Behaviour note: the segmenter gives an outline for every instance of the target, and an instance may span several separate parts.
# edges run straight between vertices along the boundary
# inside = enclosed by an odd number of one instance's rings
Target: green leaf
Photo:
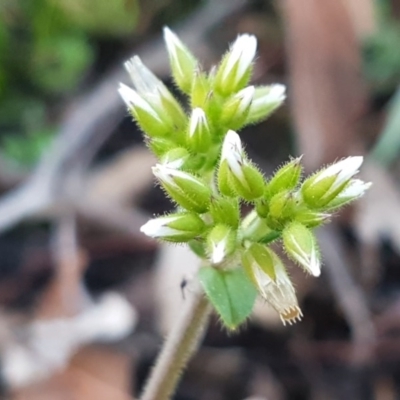
[[[199,278],[207,296],[224,323],[226,327],[233,330],[241,324],[250,314],[253,308],[257,293],[256,289],[247,276],[242,268],[238,268],[230,270],[223,270],[212,267],[202,267],[199,272]]]

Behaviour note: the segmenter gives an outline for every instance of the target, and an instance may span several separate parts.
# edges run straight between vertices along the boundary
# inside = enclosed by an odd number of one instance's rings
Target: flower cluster
[[[326,222],[338,208],[362,196],[370,184],[354,178],[362,163],[362,157],[349,157],[327,167],[302,180],[301,158],[294,158],[278,169],[270,179],[266,179],[257,167],[249,158],[236,131],[247,125],[266,119],[285,100],[285,87],[278,84],[267,86],[249,86],[257,44],[255,36],[244,34],[238,37],[217,67],[206,73],[193,55],[174,33],[165,27],[164,34],[174,80],[177,86],[188,99],[189,112],[179,103],[164,84],[135,57],[125,64],[135,89],[122,85],[119,90],[130,112],[144,133],[149,147],[160,161],[153,169],[153,173],[166,193],[177,205],[177,212],[150,220],[141,229],[147,236],[175,243],[187,243],[195,253],[206,262],[199,275],[205,291],[226,326],[234,329],[251,313],[256,291],[278,312],[283,322],[293,323],[302,316],[294,288],[281,258],[271,248],[272,241],[281,243],[287,255],[308,273],[314,276],[320,275],[321,263],[317,242],[312,229]],[[254,208],[245,218],[241,217],[240,206],[244,201]]]

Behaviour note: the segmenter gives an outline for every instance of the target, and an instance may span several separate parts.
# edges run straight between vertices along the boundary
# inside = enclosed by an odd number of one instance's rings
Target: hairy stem
[[[166,340],[152,372],[140,400],[169,400],[174,393],[179,382],[182,373],[190,359],[197,349],[207,326],[211,312],[211,305],[199,287],[190,297],[180,320],[170,333]]]

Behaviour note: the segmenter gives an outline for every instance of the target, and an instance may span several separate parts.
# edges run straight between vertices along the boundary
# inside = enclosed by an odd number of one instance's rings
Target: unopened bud
[[[218,174],[219,183],[225,183],[229,186],[230,181],[232,184],[235,192],[246,200],[251,201],[256,199],[262,196],[264,189],[264,180],[262,174],[248,161],[242,148],[240,139],[236,132],[230,130],[226,135],[223,143],[220,166]],[[223,194],[226,188],[220,185],[220,189]],[[227,176],[220,176],[223,174]]]
[[[215,80],[215,87],[218,92],[224,96],[228,96],[240,90],[246,86],[250,78],[254,58],[256,53],[257,41],[255,37],[251,35],[246,34],[238,36],[231,48],[224,58],[217,72]]]
[[[204,112],[201,108],[195,108],[192,113],[191,117],[188,131],[187,140],[188,144],[193,151],[203,153],[210,149],[211,141],[211,135],[209,125],[206,116]]]
[[[349,183],[352,177],[357,174],[364,158],[358,155],[357,157],[349,157],[331,165],[323,169],[312,176],[305,181],[302,186],[301,191],[305,203],[311,208],[322,208],[324,207],[338,196],[346,187]]]
[[[186,242],[198,236],[204,232],[205,224],[198,215],[191,213],[177,213],[171,215],[149,220],[146,224],[142,226],[140,230],[148,236],[172,242]]]
[[[316,239],[313,233],[303,225],[294,221],[284,229],[282,234],[284,247],[288,255],[306,271],[314,276],[319,276],[321,271],[320,268],[320,255]]]
[[[153,169],[153,173],[158,179],[165,190],[170,196],[178,204],[189,211],[203,213],[207,211],[210,205],[211,191],[209,187],[200,179],[194,175],[158,164]]]
[[[301,157],[294,159],[284,165],[280,168],[278,170],[267,184],[266,191],[266,195],[270,198],[279,192],[291,190],[295,188],[299,183],[302,174]]]
[[[180,40],[175,33],[172,32],[169,28],[165,27],[164,30],[164,37],[166,44],[171,66],[173,77],[176,83],[181,90],[186,93],[190,92],[192,86],[193,76],[198,64],[196,59],[184,44]]]
[[[163,165],[169,168],[175,169],[179,169],[183,167],[183,166],[190,156],[189,152],[185,148],[179,147],[175,147],[162,156],[162,165]]]
[[[254,86],[250,86],[244,89],[243,89],[233,96],[223,105],[221,119],[220,123],[224,126],[234,130],[239,129],[245,124],[246,118],[250,108],[252,102],[254,91]]]
[[[275,84],[275,85],[256,87],[255,92],[253,97],[253,101],[250,107],[246,120],[245,124],[252,124],[257,123],[265,119],[283,103],[286,97],[285,93],[286,89],[284,85],[279,84]]]
[[[296,209],[296,201],[292,193],[288,191],[283,191],[285,192],[280,192],[273,196],[269,203],[269,211],[267,217],[267,223],[271,228],[280,230],[284,227],[286,223],[294,217]]]
[[[212,197],[209,211],[213,219],[214,223],[223,223],[228,225],[236,229],[238,228],[240,216],[239,204],[238,199],[234,198],[224,197],[221,196],[217,197]]]
[[[230,227],[226,225],[222,224],[217,224],[210,232],[207,237],[207,250],[211,263],[215,265],[221,264],[224,261],[235,251],[236,245],[236,231]]]

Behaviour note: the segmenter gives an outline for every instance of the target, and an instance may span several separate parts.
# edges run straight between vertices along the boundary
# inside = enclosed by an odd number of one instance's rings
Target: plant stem
[[[208,323],[211,312],[211,306],[200,287],[191,295],[180,320],[170,333],[166,340],[142,395],[140,400],[169,400],[174,393],[179,382],[181,374],[198,347]]]

